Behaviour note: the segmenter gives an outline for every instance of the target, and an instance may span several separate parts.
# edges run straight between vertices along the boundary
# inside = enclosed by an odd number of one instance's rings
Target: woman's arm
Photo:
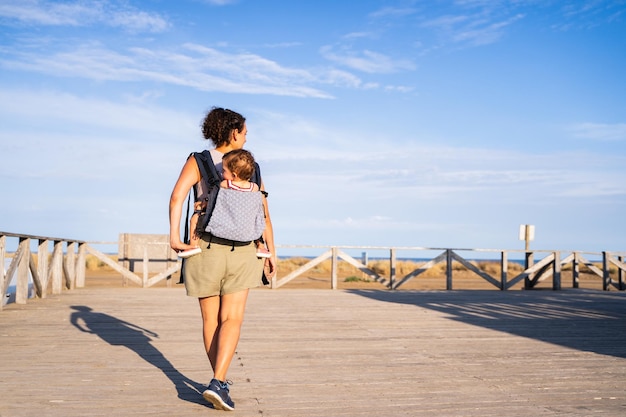
[[[277,262],[277,256],[276,249],[274,241],[274,237],[273,228],[270,215],[268,205],[267,198],[264,194],[263,199],[263,203],[265,215],[265,221],[266,225],[265,230],[263,234],[264,240],[267,246],[267,249],[271,252],[272,256],[265,261],[269,262],[270,272],[268,279],[270,279],[276,274]],[[262,180],[260,190],[265,191],[264,184]]]
[[[182,213],[182,208],[185,200],[193,185],[200,181],[200,173],[196,161],[194,157],[189,157],[182,169],[171,195],[169,207],[170,235],[170,245],[173,250],[180,251],[192,249],[192,246],[182,242],[180,235],[180,225]]]

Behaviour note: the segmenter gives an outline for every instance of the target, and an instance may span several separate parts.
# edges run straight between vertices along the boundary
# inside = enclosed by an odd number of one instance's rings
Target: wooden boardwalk
[[[253,289],[242,336],[229,376],[236,409],[233,413],[211,410],[198,393],[211,377],[202,347],[197,300],[188,298],[180,287],[173,288],[82,288],[23,305],[9,305],[0,315],[0,417],[171,416],[205,416],[209,415],[318,417],[339,416],[625,416],[626,408],[626,293],[585,290],[547,291],[398,291],[375,290]]]

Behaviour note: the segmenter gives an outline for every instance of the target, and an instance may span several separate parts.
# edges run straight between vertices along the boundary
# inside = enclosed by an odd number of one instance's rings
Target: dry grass
[[[308,263],[310,259],[298,257],[279,260],[279,268],[281,275],[285,275]],[[426,263],[425,262],[407,261],[396,261],[396,276],[402,277],[407,275]],[[499,261],[482,261],[478,262],[472,261],[471,264],[477,267],[490,275],[499,276],[501,269]],[[369,261],[367,267],[381,276],[389,276],[390,272],[390,262],[386,260]],[[435,265],[420,275],[426,277],[433,277],[445,275],[446,265],[444,262]],[[356,268],[346,262],[340,262],[338,266],[338,276],[344,276],[359,273],[363,274]],[[308,270],[313,273],[319,273],[330,274],[331,270],[331,260],[329,259]],[[508,273],[519,273],[523,271],[523,267],[516,263],[509,263],[508,268]],[[457,262],[453,262],[453,271],[469,271],[465,266]]]
[[[86,257],[86,271],[112,271],[113,269],[105,263],[99,259],[92,255],[88,254]],[[112,261],[117,262],[119,257],[116,255],[107,255]]]

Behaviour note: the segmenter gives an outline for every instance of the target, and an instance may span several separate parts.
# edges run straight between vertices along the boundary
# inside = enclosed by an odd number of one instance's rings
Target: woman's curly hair
[[[240,114],[231,110],[217,107],[213,107],[206,115],[202,124],[202,130],[204,138],[212,141],[216,148],[230,143],[231,133],[235,128],[239,133],[243,130],[245,123],[245,118]]]

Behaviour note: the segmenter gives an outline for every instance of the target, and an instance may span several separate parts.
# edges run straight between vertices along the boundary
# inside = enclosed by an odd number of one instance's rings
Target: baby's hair
[[[255,161],[253,156],[249,151],[242,149],[234,150],[224,154],[222,161],[223,166],[227,168],[241,180],[246,181],[250,181],[254,172],[255,166]]]

